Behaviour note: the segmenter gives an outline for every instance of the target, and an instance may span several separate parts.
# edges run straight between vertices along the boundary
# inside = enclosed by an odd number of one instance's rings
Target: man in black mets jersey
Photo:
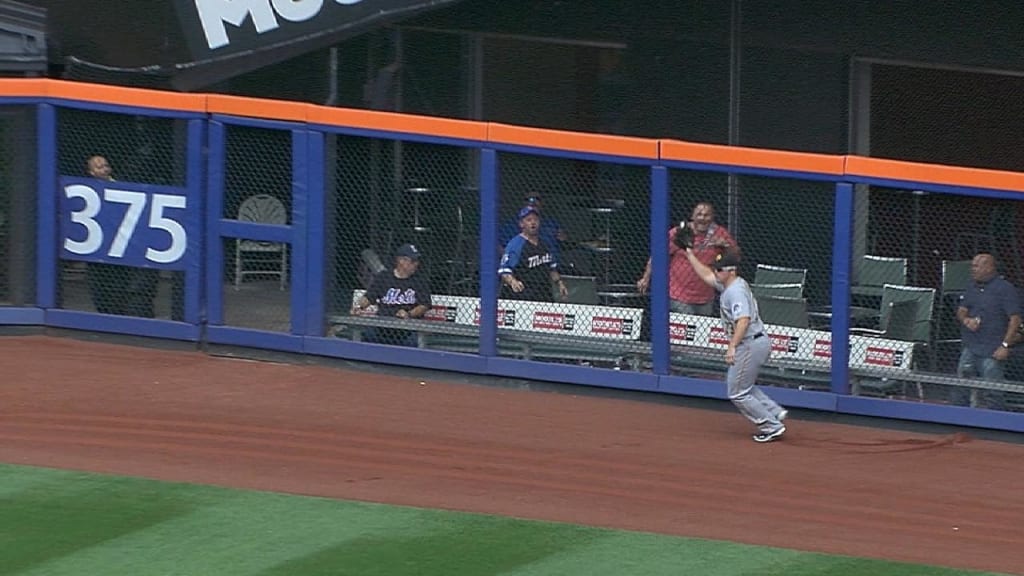
[[[510,240],[507,244],[498,270],[502,281],[502,298],[536,301],[553,301],[551,284],[555,284],[562,299],[568,295],[566,286],[559,273],[557,259],[552,251],[540,237],[541,216],[535,206],[526,206],[519,211],[518,216],[521,233]]]

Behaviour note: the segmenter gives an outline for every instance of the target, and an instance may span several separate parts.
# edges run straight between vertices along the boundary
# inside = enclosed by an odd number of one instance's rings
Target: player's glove
[[[676,246],[681,249],[692,248],[693,246],[693,229],[685,222],[680,222],[676,228],[674,238],[673,236],[673,241]]]

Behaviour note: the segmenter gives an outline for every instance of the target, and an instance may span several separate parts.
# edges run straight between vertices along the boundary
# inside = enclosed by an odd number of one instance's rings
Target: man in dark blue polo
[[[983,379],[996,381],[1004,379],[1005,366],[1021,323],[1020,306],[1017,289],[1013,285],[998,274],[996,260],[990,253],[980,253],[972,259],[971,268],[972,282],[961,297],[956,315],[961,326],[962,348],[956,374],[962,378],[979,377]],[[1005,406],[1004,395],[1001,391],[979,390],[977,406],[1003,410]],[[953,404],[970,405],[970,389],[958,387],[952,391],[950,399]]]

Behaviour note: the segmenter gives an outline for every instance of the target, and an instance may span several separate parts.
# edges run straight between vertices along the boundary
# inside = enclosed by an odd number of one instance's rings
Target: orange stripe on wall
[[[660,159],[742,167],[806,172],[838,176],[842,175],[1024,192],[1024,173],[928,164],[854,156],[840,156],[727,146],[553,130],[385,112],[327,107],[304,103],[224,95],[190,94],[49,79],[0,78],[0,97],[52,98],[175,111],[204,112],[387,131],[578,152],[651,159]]]
[[[653,159],[658,157],[658,140],[633,137],[628,137],[524,127],[494,123],[489,123],[488,128],[488,141],[495,143],[526,146],[569,151]]]
[[[661,140],[660,145],[661,159],[669,160],[727,165],[736,165],[745,167],[807,172],[840,176],[844,170],[844,156],[761,149],[685,142],[672,140]]]
[[[310,107],[308,122],[335,126],[408,133],[442,137],[484,141],[487,136],[486,124],[481,122],[387,112],[318,106]]]
[[[1024,192],[1024,173],[911,162],[855,156],[848,156],[846,160],[846,175],[923,182],[948,185],[1018,191]]]
[[[0,79],[0,97],[45,97],[47,93],[50,81],[45,79],[12,79]]]
[[[189,94],[164,91],[122,87],[56,80],[49,80],[46,97],[59,98],[90,102],[178,111],[205,112],[206,96],[201,94]]]
[[[306,103],[215,94],[208,94],[206,98],[206,112],[213,114],[220,114],[250,117],[260,119],[300,122],[306,122],[310,110],[314,105]]]

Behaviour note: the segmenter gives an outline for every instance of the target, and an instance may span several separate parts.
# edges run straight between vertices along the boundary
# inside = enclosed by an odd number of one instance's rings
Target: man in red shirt
[[[677,227],[673,226],[669,232],[669,287],[670,311],[679,313],[708,316],[714,316],[713,304],[716,292],[701,279],[690,264],[683,249],[676,246],[673,242]],[[708,202],[702,202],[695,205],[689,225],[694,230],[693,251],[698,260],[710,266],[718,254],[725,250],[737,246],[736,242],[726,228],[715,223],[713,206]],[[651,263],[649,258],[643,275],[636,283],[639,293],[646,294],[650,285]]]

